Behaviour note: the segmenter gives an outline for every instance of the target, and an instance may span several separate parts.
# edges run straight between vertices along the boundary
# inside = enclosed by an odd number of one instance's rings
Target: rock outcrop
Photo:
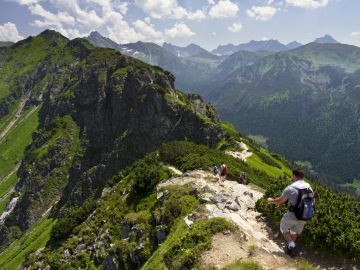
[[[18,173],[20,179],[15,189],[23,195],[12,213],[5,221],[0,231],[1,244],[7,243],[9,233],[18,225],[22,231],[30,227],[41,215],[60,199],[58,206],[53,212],[54,215],[65,215],[70,207],[81,205],[84,201],[99,198],[108,180],[119,171],[146,154],[158,148],[162,143],[175,140],[188,140],[201,144],[215,146],[221,139],[223,135],[218,122],[219,117],[212,106],[204,103],[200,96],[183,94],[174,88],[174,79],[172,74],[157,67],[153,67],[109,49],[94,48],[87,41],[80,39],[65,42],[61,47],[63,37],[60,42],[55,43],[56,50],[52,50],[43,62],[39,62],[35,70],[24,85],[27,93],[33,92],[39,94],[38,82],[46,79],[41,91],[43,103],[40,113],[39,129],[34,134],[32,144],[28,147]],[[58,35],[52,31],[47,31],[40,35],[43,40],[59,39]],[[32,39],[21,42],[28,46]],[[15,48],[20,51],[22,44],[16,44]],[[111,258],[106,263],[111,264]]]

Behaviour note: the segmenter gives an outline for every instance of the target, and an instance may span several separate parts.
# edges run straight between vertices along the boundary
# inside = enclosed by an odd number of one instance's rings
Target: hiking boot
[[[297,256],[297,254],[298,250],[296,246],[293,248],[288,248],[287,246],[285,253],[291,257],[291,258],[295,258],[293,257]]]

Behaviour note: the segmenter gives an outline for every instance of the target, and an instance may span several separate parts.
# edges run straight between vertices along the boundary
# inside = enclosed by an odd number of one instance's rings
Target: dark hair
[[[298,178],[303,178],[304,176],[304,172],[300,170],[296,170],[296,169],[292,171],[293,175],[297,177]]]

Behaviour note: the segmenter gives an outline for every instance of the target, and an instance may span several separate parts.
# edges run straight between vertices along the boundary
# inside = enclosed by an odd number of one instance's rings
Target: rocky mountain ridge
[[[208,104],[204,104],[200,96],[183,94],[175,89],[173,75],[159,68],[155,68],[110,49],[93,48],[87,41],[80,39],[69,41],[56,32],[47,30],[38,36],[18,43],[7,51],[11,56],[13,50],[19,51],[38,42],[48,43],[52,49],[48,55],[44,56],[44,60],[37,63],[25,85],[25,93],[42,94],[39,127],[33,135],[33,142],[26,150],[18,172],[19,179],[15,190],[22,195],[11,214],[7,216],[0,230],[1,245],[9,242],[18,227],[22,231],[26,230],[52,206],[58,201],[56,215],[65,215],[69,207],[81,205],[84,201],[98,198],[107,182],[113,175],[150,151],[154,150],[166,141],[185,139],[214,146],[221,140],[222,132],[218,125],[218,117],[214,108]],[[42,82],[43,87],[39,93],[36,89],[38,82]]]

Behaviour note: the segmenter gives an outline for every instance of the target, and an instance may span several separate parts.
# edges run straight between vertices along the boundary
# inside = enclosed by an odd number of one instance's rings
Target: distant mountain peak
[[[170,43],[168,43],[164,42],[162,47],[173,54],[179,57],[188,57],[205,53],[209,53],[209,52],[198,45],[193,43],[190,44],[185,47],[177,46]]]
[[[318,38],[313,41],[316,43],[324,44],[333,43],[339,43],[339,42],[329,35],[325,35],[322,37]]]
[[[265,40],[252,40],[247,43],[243,43],[238,45],[234,45],[230,43],[227,45],[222,45],[218,46],[215,50],[212,51],[213,54],[220,55],[229,55],[239,51],[249,51],[253,52],[260,51],[267,51],[274,52],[285,51],[289,49],[283,44],[277,40],[273,39],[267,39]]]
[[[99,32],[95,31],[92,31],[89,35],[89,37],[97,37],[104,38],[104,36],[102,36]]]
[[[286,47],[290,49],[290,50],[295,49],[304,45],[296,41],[292,41],[294,42],[291,42],[287,44],[286,43]]]

